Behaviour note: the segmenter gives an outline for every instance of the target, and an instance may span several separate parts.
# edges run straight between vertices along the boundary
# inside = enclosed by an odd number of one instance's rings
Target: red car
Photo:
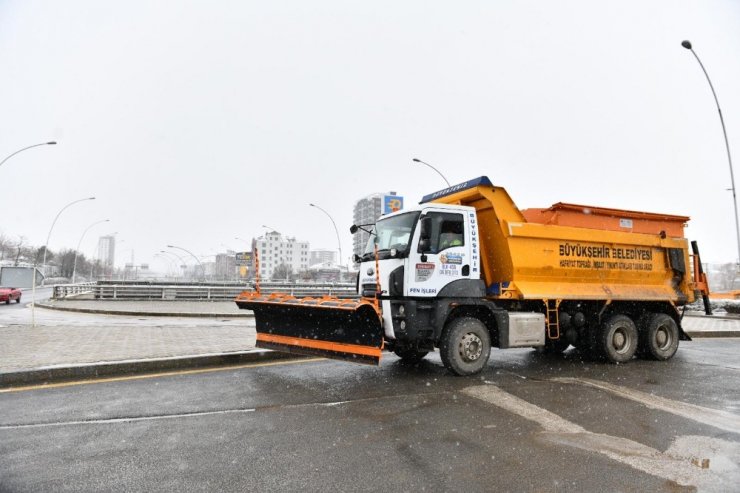
[[[22,292],[19,288],[0,287],[0,303],[5,302],[6,304],[10,304],[11,300],[16,300],[17,304],[21,302],[21,296]]]

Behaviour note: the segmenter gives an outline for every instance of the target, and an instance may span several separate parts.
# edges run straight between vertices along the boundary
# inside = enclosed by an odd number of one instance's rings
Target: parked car
[[[11,287],[0,287],[0,302],[5,302],[6,304],[10,304],[11,300],[15,300],[17,303],[21,303],[21,295],[22,293],[20,289]]]

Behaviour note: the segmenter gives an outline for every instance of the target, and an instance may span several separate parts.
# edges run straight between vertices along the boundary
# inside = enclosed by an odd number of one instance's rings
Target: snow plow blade
[[[240,309],[253,310],[255,317],[257,336],[256,347],[306,355],[312,355],[378,366],[383,346],[383,337],[379,314],[374,304],[365,300],[341,299],[333,297],[311,298],[298,298],[284,294],[274,294],[266,295],[250,292],[243,292],[234,300]]]

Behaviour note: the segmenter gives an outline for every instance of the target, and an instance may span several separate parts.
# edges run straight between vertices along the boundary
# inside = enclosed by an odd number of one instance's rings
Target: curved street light
[[[73,201],[63,207],[57,214],[52,224],[48,234],[44,248],[44,253],[42,266],[45,276],[45,266],[48,248],[48,245],[51,233],[56,222],[64,210],[73,205],[80,202],[95,199],[95,197],[90,197]],[[31,306],[32,327],[35,327],[35,305],[36,283],[36,257],[34,260],[34,269],[32,277],[32,292],[33,302]]]
[[[451,185],[450,183],[444,175],[436,168],[430,164],[423,161],[417,158],[415,158],[411,159],[415,162],[423,164],[429,167],[439,174],[443,179],[446,183],[449,188]]]
[[[49,239],[55,224],[61,214],[65,210],[69,207],[77,203],[89,200],[95,200],[95,197],[88,197],[71,202],[63,207],[58,213],[55,218],[48,233],[44,249],[44,253],[42,265],[45,268]]]
[[[325,210],[317,205],[310,203],[309,206],[317,208],[329,217],[334,227],[337,238],[339,253],[339,266],[341,269],[342,256],[341,243],[340,238],[336,224],[334,220],[330,214]]]
[[[81,236],[76,249],[74,259],[73,265],[73,269],[72,284],[75,284],[76,278],[76,265],[79,251],[81,243],[89,229],[98,224],[104,223],[105,222],[109,222],[109,218],[104,220],[96,221],[88,226],[84,231]]]
[[[0,166],[6,162],[9,159],[19,153],[32,148],[41,146],[50,145],[55,145],[58,143],[55,141],[50,141],[48,142],[40,143],[25,147],[16,151],[9,155],[1,161],[0,162]]]
[[[188,266],[184,260],[181,256],[176,253],[170,251],[162,250],[159,252],[163,254],[171,255],[177,259],[175,260],[179,260],[179,265],[180,269],[184,269]]]
[[[681,44],[684,48],[690,51],[695,57],[705,75],[711,90],[717,107],[725,141],[727,155],[729,164],[731,184],[731,188],[733,200],[736,231],[736,235],[738,254],[738,262],[740,262],[740,222],[738,215],[736,192],[734,178],[734,174],[731,157],[729,144],[723,117],[716,93],[710,78],[703,64],[694,50],[690,41],[684,40]]]
[[[172,245],[167,245],[167,248],[172,248],[181,250],[187,253],[193,257],[199,265],[201,269],[202,276],[202,280],[205,280],[205,270],[202,264],[198,258],[198,257],[188,250],[184,248]]]

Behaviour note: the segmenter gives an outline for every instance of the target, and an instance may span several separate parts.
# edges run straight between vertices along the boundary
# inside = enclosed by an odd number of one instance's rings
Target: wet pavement
[[[0,393],[0,491],[95,491],[115,489],[138,491],[202,490],[207,491],[500,491],[574,492],[579,491],[734,491],[740,479],[740,339],[728,338],[684,342],[676,357],[666,362],[636,360],[622,366],[583,361],[574,349],[557,356],[540,355],[531,350],[493,350],[491,361],[479,376],[464,378],[450,376],[435,353],[417,366],[404,364],[389,354],[379,368],[316,360],[63,387]]]

